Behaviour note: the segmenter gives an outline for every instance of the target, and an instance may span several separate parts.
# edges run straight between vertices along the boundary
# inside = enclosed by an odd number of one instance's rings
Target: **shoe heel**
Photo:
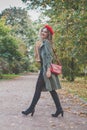
[[[64,114],[62,110],[61,115],[63,118],[63,114]]]
[[[31,114],[31,116],[33,116],[35,111],[34,109]]]
[[[63,118],[63,113],[64,115],[63,111],[58,111],[54,114],[52,114],[52,117],[58,117],[60,114]]]

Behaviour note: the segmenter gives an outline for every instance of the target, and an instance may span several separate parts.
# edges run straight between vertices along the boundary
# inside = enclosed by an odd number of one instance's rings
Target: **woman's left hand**
[[[46,74],[47,78],[50,78],[51,77],[51,73],[50,68],[48,68]]]

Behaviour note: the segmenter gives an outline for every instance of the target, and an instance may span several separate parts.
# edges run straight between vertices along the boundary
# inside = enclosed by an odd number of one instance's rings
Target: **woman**
[[[57,117],[61,114],[62,117],[63,115],[63,110],[61,106],[59,98],[56,91],[54,90],[62,88],[61,87],[61,86],[59,82],[58,76],[54,74],[52,74],[50,70],[50,66],[53,60],[52,43],[52,36],[54,33],[52,27],[48,25],[45,25],[41,30],[40,34],[41,40],[41,42],[37,42],[35,49],[35,52],[36,60],[41,63],[41,67],[39,76],[37,81],[35,93],[31,104],[27,110],[23,111],[22,110],[22,114],[26,115],[31,114],[32,117],[35,111],[35,107],[40,97],[42,91],[49,91],[53,99],[56,106],[56,110],[57,109],[55,113],[51,115],[53,116],[51,117]]]

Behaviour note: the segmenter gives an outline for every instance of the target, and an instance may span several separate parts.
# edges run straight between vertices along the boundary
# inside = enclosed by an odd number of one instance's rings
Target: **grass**
[[[21,75],[13,74],[2,74],[0,80],[5,79],[13,79]]]
[[[68,92],[74,94],[72,95],[77,95],[82,99],[86,101],[87,101],[87,81],[85,79],[81,78],[77,78],[74,82],[69,82],[66,80],[61,79],[61,83],[64,89],[66,89]]]

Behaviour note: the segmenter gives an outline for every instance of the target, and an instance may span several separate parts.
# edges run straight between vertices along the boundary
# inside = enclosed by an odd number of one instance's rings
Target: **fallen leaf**
[[[80,111],[79,116],[83,117],[87,117],[87,112],[81,112]]]

